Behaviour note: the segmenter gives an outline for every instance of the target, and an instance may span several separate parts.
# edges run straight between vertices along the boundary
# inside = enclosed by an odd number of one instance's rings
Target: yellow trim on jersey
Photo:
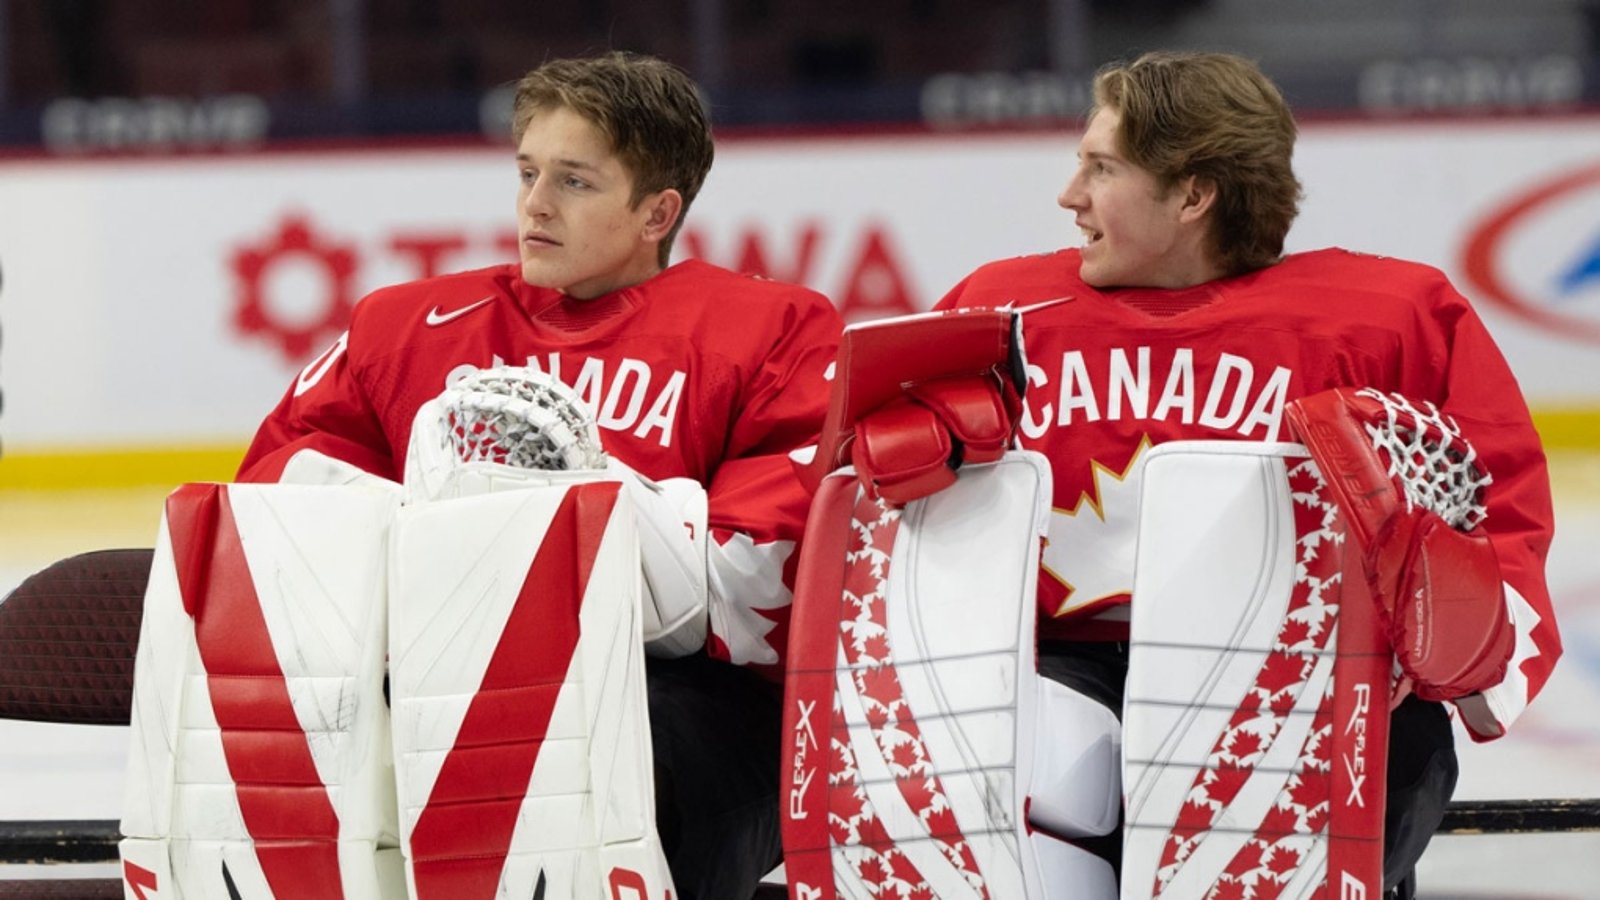
[[[70,449],[14,449],[0,445],[0,489],[55,490],[169,485],[174,487],[189,481],[231,481],[246,450],[243,445],[187,446],[121,448],[94,450]]]

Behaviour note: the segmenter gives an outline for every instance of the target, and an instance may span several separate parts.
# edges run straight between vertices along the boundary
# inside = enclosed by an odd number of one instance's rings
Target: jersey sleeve
[[[787,453],[815,441],[829,401],[828,369],[834,359],[843,325],[837,311],[824,297],[807,292],[787,309],[779,336],[746,384],[740,409],[730,430],[726,452],[708,486],[710,541],[709,577],[711,594],[709,651],[712,656],[752,667],[770,678],[781,678],[792,597],[794,555],[802,533],[811,497],[795,473]]]
[[[934,304],[933,309],[940,311],[959,308],[965,305],[970,305],[970,301],[965,301],[967,290],[974,277],[970,274],[953,286]]]
[[[272,482],[280,480],[285,468],[297,454],[308,451],[331,457],[383,478],[398,481],[400,477],[394,455],[377,416],[355,376],[349,352],[349,332],[345,333],[323,354],[306,366],[260,425],[235,478],[242,482]]]
[[[1546,561],[1553,534],[1553,514],[1547,462],[1524,399],[1508,364],[1487,330],[1465,299],[1446,286],[1446,302],[1437,305],[1435,314],[1450,342],[1443,370],[1441,411],[1453,416],[1478,453],[1493,482],[1485,490],[1487,513],[1482,525],[1494,547],[1516,636],[1515,647],[1504,681],[1487,691],[1456,702],[1473,740],[1485,741],[1502,735],[1545,685],[1562,649],[1545,574]]]

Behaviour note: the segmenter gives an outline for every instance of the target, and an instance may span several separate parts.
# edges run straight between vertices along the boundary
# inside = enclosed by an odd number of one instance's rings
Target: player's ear
[[[678,220],[683,210],[683,200],[680,192],[672,188],[668,188],[645,197],[642,203],[648,214],[645,220],[642,236],[646,241],[661,241],[667,237]]]
[[[1190,175],[1179,180],[1177,187],[1183,199],[1179,209],[1180,221],[1198,221],[1206,216],[1215,205],[1218,191],[1215,181],[1198,176]]]

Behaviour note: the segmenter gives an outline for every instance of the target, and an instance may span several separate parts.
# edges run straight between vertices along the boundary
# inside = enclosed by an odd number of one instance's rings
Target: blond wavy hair
[[[1269,266],[1281,258],[1285,237],[1298,212],[1302,189],[1290,162],[1298,130],[1291,112],[1276,86],[1249,60],[1225,53],[1151,52],[1129,63],[1116,63],[1100,69],[1093,82],[1094,110],[1113,110],[1120,116],[1117,151],[1135,164],[1153,173],[1165,189],[1192,175],[1216,186],[1217,198],[1210,235],[1214,258],[1229,276]]]

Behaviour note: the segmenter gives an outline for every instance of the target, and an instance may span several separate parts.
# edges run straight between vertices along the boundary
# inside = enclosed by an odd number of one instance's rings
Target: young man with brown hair
[[[668,265],[673,240],[713,161],[712,131],[694,84],[681,69],[654,58],[614,52],[593,58],[553,60],[530,72],[517,86],[514,116],[519,262],[380,289],[359,304],[347,333],[302,373],[262,425],[240,469],[240,481],[278,481],[310,450],[398,482],[407,470],[407,447],[418,408],[470,372],[509,363],[539,369],[575,389],[598,420],[606,454],[650,480],[691,479],[708,494],[710,543],[696,576],[709,586],[706,611],[684,628],[673,658],[647,661],[650,727],[656,765],[659,829],[679,897],[746,899],[777,858],[778,699],[789,592],[783,573],[803,524],[808,497],[791,475],[786,453],[814,437],[826,403],[825,369],[832,360],[842,322],[828,300],[811,290],[738,274],[695,260]]]

